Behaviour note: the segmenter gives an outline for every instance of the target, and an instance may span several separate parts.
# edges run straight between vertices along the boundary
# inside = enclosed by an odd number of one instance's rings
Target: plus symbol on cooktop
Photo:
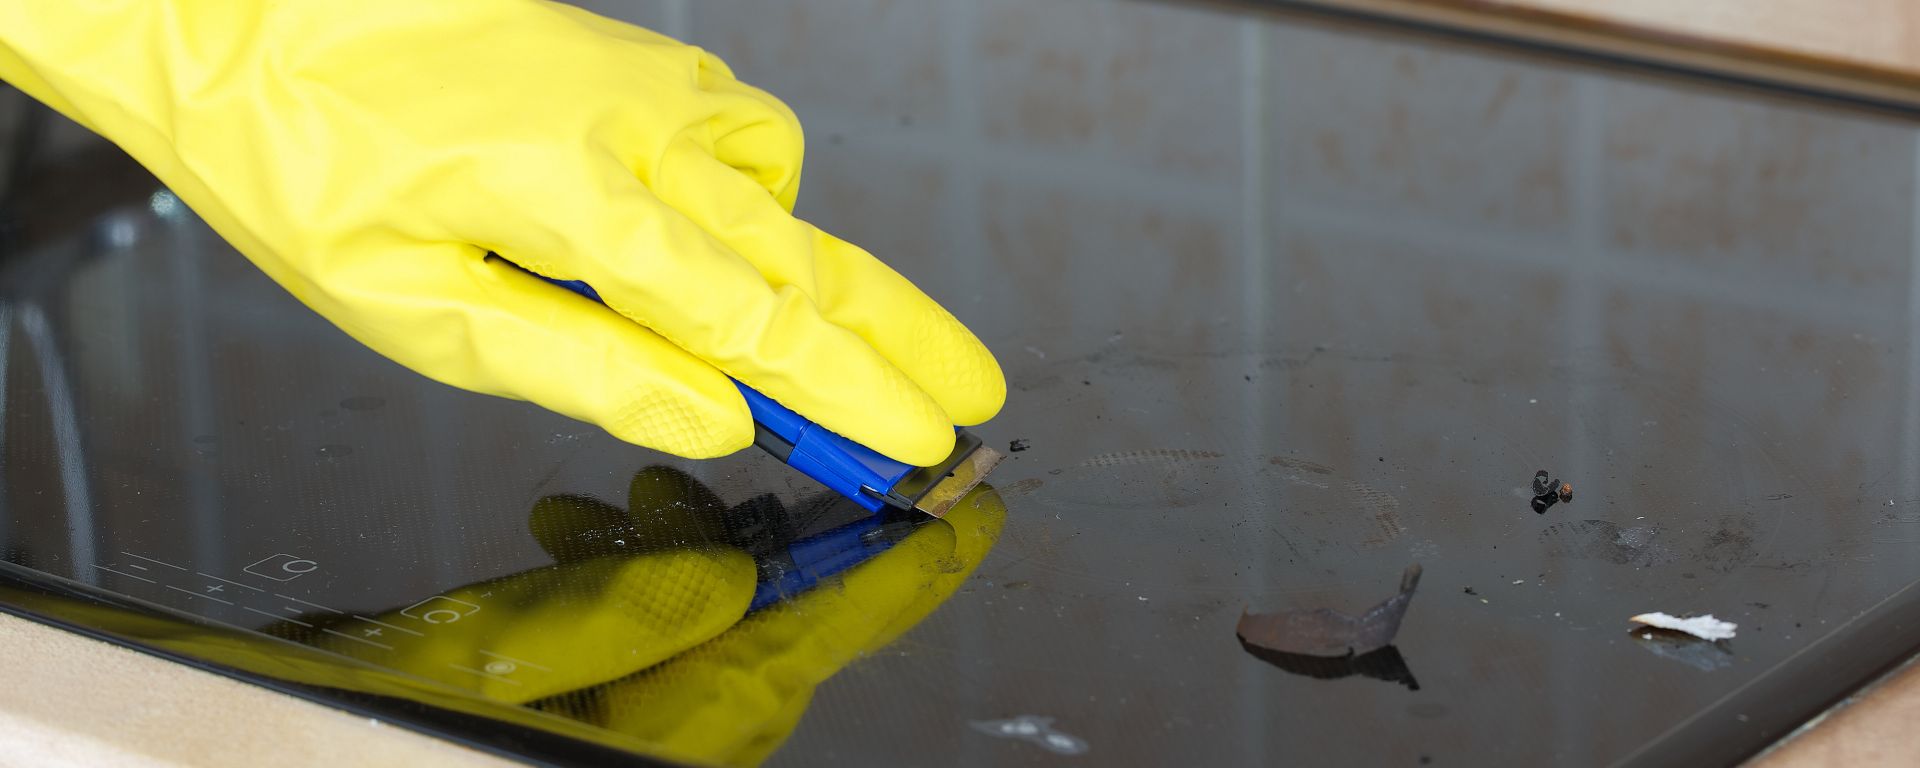
[[[367,628],[363,630],[363,635],[369,637],[381,636],[383,634],[383,630],[379,628]]]
[[[225,589],[219,585],[211,585],[207,587],[206,586],[205,591],[209,593],[221,592]]]

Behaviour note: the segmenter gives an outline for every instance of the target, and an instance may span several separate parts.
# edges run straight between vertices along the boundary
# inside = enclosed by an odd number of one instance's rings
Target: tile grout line
[[[1242,276],[1240,317],[1254,369],[1267,350],[1268,297],[1271,293],[1268,254],[1269,169],[1266,162],[1267,123],[1264,24],[1255,18],[1238,21],[1240,78],[1240,128]],[[1278,415],[1268,412],[1268,384],[1261,376],[1243,389],[1244,432],[1241,441],[1249,450],[1265,446],[1268,424]],[[1274,711],[1272,696],[1264,686],[1242,688],[1242,710],[1263,715]],[[1244,743],[1243,763],[1269,764],[1265,739],[1253,738]],[[1257,558],[1252,565],[1257,583],[1266,583],[1272,576],[1267,558]],[[1256,489],[1248,486],[1245,498],[1259,498]]]
[[[954,242],[954,259],[977,264],[989,264],[982,235],[984,223],[980,198],[984,193],[977,160],[982,156],[979,135],[980,111],[978,93],[979,81],[964,47],[978,34],[974,2],[954,2],[941,5],[940,28],[941,62],[946,72],[947,102],[950,139],[935,156],[943,156],[952,172],[950,179],[952,196],[948,214]],[[955,300],[977,308],[983,298],[984,285],[983,268],[953,269],[951,278],[962,284],[955,285]],[[953,639],[962,659],[979,656],[992,644],[980,624],[964,623]],[[962,706],[973,706],[993,699],[980,677],[963,673],[955,694]],[[978,739],[965,740],[954,761],[961,764],[987,763],[992,755]],[[955,314],[965,317],[973,313],[955,309]]]
[[[1569,387],[1569,400],[1565,413],[1569,435],[1586,435],[1579,421],[1595,409],[1594,392],[1586,383],[1596,371],[1585,352],[1597,348],[1604,339],[1605,318],[1600,301],[1596,276],[1604,273],[1595,263],[1608,258],[1601,234],[1603,196],[1600,192],[1602,156],[1602,138],[1599,124],[1606,110],[1600,83],[1591,73],[1575,73],[1573,114],[1570,135],[1573,186],[1570,191],[1572,249],[1563,271],[1568,322],[1561,354],[1574,377]],[[1573,472],[1595,471],[1591,442],[1577,439],[1572,441],[1573,455],[1566,458]]]
[[[946,3],[942,8],[947,23],[942,24],[943,65],[947,71],[949,121],[953,135],[944,150],[952,171],[954,231],[959,258],[978,263],[987,262],[981,230],[984,224],[980,198],[984,194],[982,178],[979,171],[980,158],[986,157],[981,136],[980,83],[965,48],[978,32],[979,21],[974,3]],[[958,270],[956,279],[964,281],[955,293],[969,303],[980,302],[984,288],[981,269]]]
[[[691,16],[690,0],[665,0],[662,4],[662,32],[669,37],[686,42],[691,31],[690,14]]]
[[[1568,453],[1559,460],[1566,466],[1524,469],[1529,476],[1533,469],[1545,469],[1578,486],[1587,486],[1590,501],[1605,473],[1596,456],[1593,430],[1583,427],[1588,415],[1600,410],[1591,380],[1597,365],[1587,351],[1596,348],[1604,338],[1604,317],[1595,276],[1602,273],[1596,262],[1607,258],[1600,233],[1605,216],[1601,208],[1602,121],[1605,109],[1601,83],[1592,73],[1575,71],[1574,76],[1572,113],[1568,136],[1572,182],[1568,203],[1572,214],[1569,237],[1573,247],[1561,264],[1567,310],[1562,349],[1553,357],[1564,364],[1571,378],[1564,386],[1566,401],[1562,415]],[[1560,738],[1592,749],[1594,736],[1582,728],[1558,732]],[[1562,709],[1560,722],[1578,722],[1577,712]]]

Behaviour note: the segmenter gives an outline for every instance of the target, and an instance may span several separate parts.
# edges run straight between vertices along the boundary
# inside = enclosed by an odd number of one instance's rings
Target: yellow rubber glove
[[[926,466],[946,457],[954,426],[990,419],[1005,399],[1005,381],[988,351],[946,311],[870,255],[791,216],[803,156],[800,127],[783,103],[735,80],[722,62],[699,49],[565,5],[532,0],[287,0],[268,3],[219,0],[0,0],[0,76],[125,148],[279,284],[363,343],[424,375],[465,389],[524,399],[601,426],[623,439],[691,458],[718,456],[751,444],[751,421],[729,374],[823,425],[899,460]],[[614,312],[521,273],[488,251],[547,277],[591,282]]]

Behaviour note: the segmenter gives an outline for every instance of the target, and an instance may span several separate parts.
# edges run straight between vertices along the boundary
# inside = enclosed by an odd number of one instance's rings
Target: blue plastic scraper
[[[735,381],[749,406],[756,427],[755,444],[778,459],[872,512],[888,509],[917,510],[939,518],[986,476],[1005,457],[962,428],[958,430],[955,448],[944,461],[926,468],[895,461],[806,419],[746,385]],[[590,299],[602,301],[596,290],[583,281],[547,280]]]

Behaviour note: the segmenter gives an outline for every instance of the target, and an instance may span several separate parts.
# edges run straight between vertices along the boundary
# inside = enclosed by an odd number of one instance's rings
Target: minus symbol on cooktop
[[[393,650],[392,646],[376,642],[352,635],[340,632],[327,628],[322,628],[323,632],[340,637],[389,650]]]
[[[199,593],[171,585],[162,585],[167,588],[187,594],[191,596],[229,605],[234,605],[234,603],[226,600]]]
[[[424,637],[424,633],[380,621],[363,616],[357,615],[352,615],[352,618],[399,631],[408,634],[420,637]]]
[[[196,574],[201,576],[235,586],[239,586],[257,592],[264,592],[265,590],[249,585],[229,580],[202,572],[196,572]]]
[[[345,615],[345,612],[312,602],[293,597],[278,593],[274,593],[277,597],[312,607],[338,614]]]
[[[281,616],[246,606],[240,606],[245,610],[259,614],[280,621],[285,621],[305,627],[312,628],[312,624],[295,619]]]
[[[183,571],[187,571],[191,569],[153,558],[129,552],[123,550],[121,553],[131,557]]]
[[[103,566],[95,564],[94,568],[116,574],[124,577],[131,578],[150,583],[159,583],[155,580],[133,574],[127,573]]]

